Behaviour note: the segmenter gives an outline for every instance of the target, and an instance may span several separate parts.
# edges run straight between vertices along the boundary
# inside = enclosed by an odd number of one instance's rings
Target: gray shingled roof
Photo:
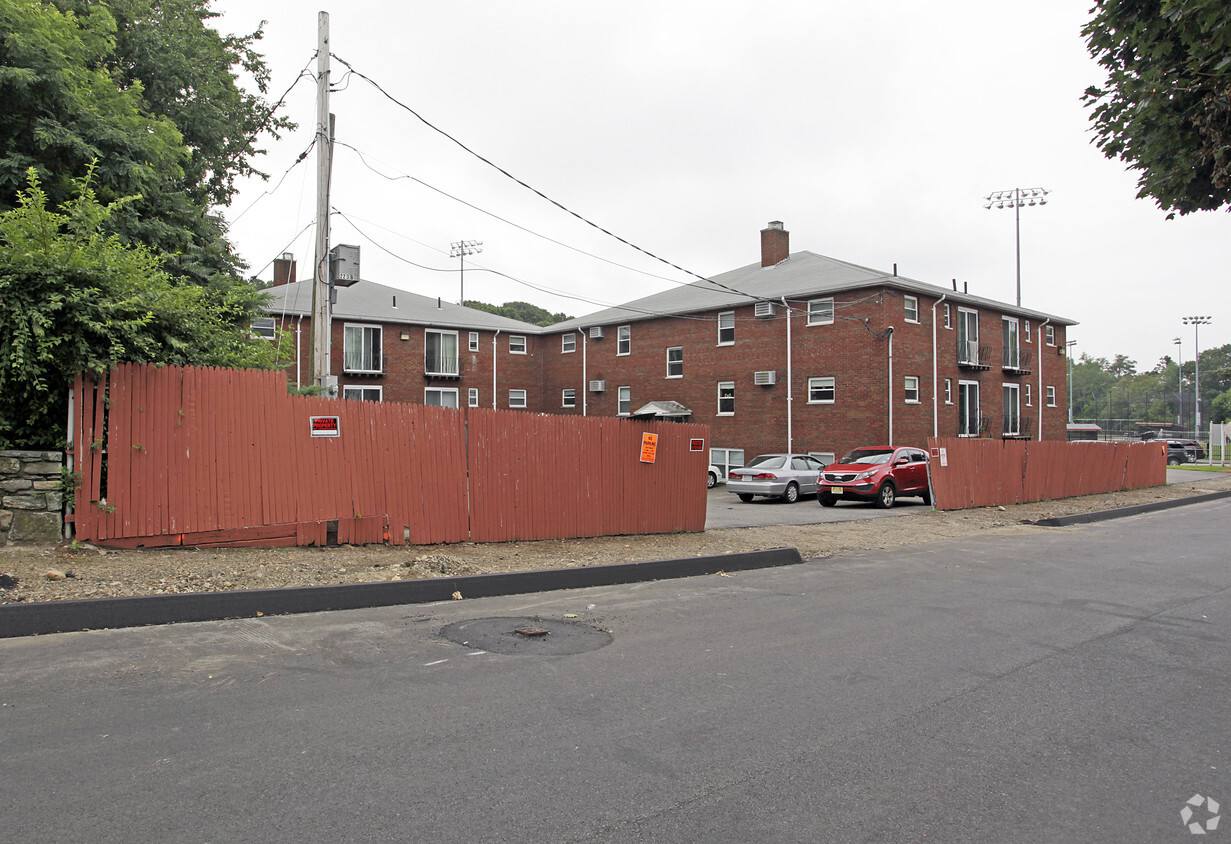
[[[550,326],[545,331],[557,332],[598,325],[608,325],[650,319],[659,316],[691,313],[731,308],[760,300],[777,301],[784,297],[798,299],[832,295],[850,289],[883,285],[931,297],[948,296],[948,301],[1064,325],[1075,325],[1075,321],[1064,317],[1016,306],[871,269],[806,251],[791,253],[787,260],[766,269],[757,263],[711,277],[714,284],[697,281]]]
[[[538,334],[544,331],[539,326],[367,281],[359,281],[350,286],[337,289],[337,301],[333,309],[333,319],[340,320],[374,321],[471,330],[498,330],[523,334]],[[312,281],[305,280],[269,288],[271,300],[264,310],[271,315],[310,316],[312,305]]]

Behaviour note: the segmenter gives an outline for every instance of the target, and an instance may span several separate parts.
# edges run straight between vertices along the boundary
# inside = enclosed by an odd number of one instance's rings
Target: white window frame
[[[570,332],[561,335],[561,353],[564,354],[574,353],[576,348],[576,332]]]
[[[944,328],[950,330],[953,328],[950,304],[946,302],[944,305]]]
[[[1007,436],[1019,436],[1021,432],[1021,404],[1020,385],[1016,383],[1002,383],[1002,410],[1007,410],[1008,414],[1002,417],[1002,435]],[[1010,415],[1014,424],[1009,425]],[[1009,395],[1013,396],[1010,403]]]
[[[903,299],[904,309],[904,320],[909,323],[919,324],[919,304],[917,296],[909,295],[904,295]]]
[[[458,388],[426,387],[424,391],[424,404],[428,406],[434,406],[455,408],[459,407]],[[442,403],[433,405],[428,402],[427,398],[429,394],[437,394],[442,397],[451,395],[453,403],[449,404]]]
[[[527,354],[527,338],[523,335],[509,335],[509,353],[521,355]]]
[[[1032,393],[1031,384],[1025,382],[1024,387],[1024,404],[1027,408],[1032,406]]]
[[[342,385],[342,398],[345,400],[353,400],[383,402],[383,387],[379,386],[355,385]],[[376,398],[366,398],[367,394],[374,394]]]
[[[731,416],[735,415],[735,381],[724,381],[717,383],[717,416]],[[729,402],[731,410],[722,410],[723,406],[724,400]],[[724,397],[724,391],[730,394]]]
[[[944,394],[945,398],[944,400],[946,405],[953,405],[952,388],[952,378],[944,378]]]
[[[617,356],[627,356],[631,354],[631,325],[623,325],[617,327]]]
[[[1055,326],[1049,323],[1045,326],[1046,344],[1050,346],[1056,346],[1055,337]]]
[[[904,402],[908,404],[920,404],[920,378],[917,376],[904,376]],[[913,391],[914,398],[910,398]]]
[[[835,319],[835,303],[832,297],[808,301],[806,325],[810,326],[834,324]]]
[[[1019,367],[1021,362],[1020,333],[1020,324],[1018,318],[1005,316],[1002,319],[1002,327],[1003,359],[1004,365],[1015,369]]]
[[[976,381],[958,379],[958,407],[959,411],[958,422],[958,437],[977,437],[981,434],[978,427],[981,420],[980,405],[980,383]],[[969,404],[967,399],[967,413],[963,417],[961,410],[963,402],[962,397],[963,393],[970,397],[972,389],[975,402],[973,415],[976,429],[972,432],[962,432],[962,429],[971,417]]]
[[[479,351],[480,345],[480,341],[479,332],[475,331],[469,331],[469,343],[468,347],[469,351],[474,352]]]
[[[728,311],[726,312],[720,312],[717,316],[717,346],[729,346],[734,344],[735,340],[735,311]],[[724,331],[729,333],[729,339],[724,339]]]
[[[253,319],[250,325],[250,334],[255,337],[272,341],[276,339],[277,329],[277,323],[274,317],[258,317]]]
[[[429,375],[446,376],[460,376],[460,355],[458,351],[459,337],[457,331],[453,331],[434,329],[424,329],[424,372]],[[429,354],[430,338],[433,334],[441,338],[449,336],[453,337],[454,355],[452,362],[453,366],[452,372],[447,369],[448,361],[444,361],[444,354],[440,349],[440,343],[438,339],[438,355],[440,359],[437,363],[445,365],[434,370],[429,368]]]
[[[978,364],[985,364],[986,362],[979,359],[979,314],[977,310],[958,306],[958,328],[959,362]],[[974,334],[973,339],[970,335],[970,327],[973,323]],[[960,348],[964,337],[966,345],[965,349]]]
[[[666,373],[665,377],[669,379],[677,379],[683,377],[683,355],[684,351],[683,346],[674,346],[666,348]],[[678,368],[678,372],[672,374],[672,366],[674,362]],[[678,359],[674,361],[672,359],[672,352],[678,352]]]
[[[1032,337],[1031,324],[1030,320],[1026,319],[1023,322],[1023,329],[1024,339],[1026,343],[1032,342]]]
[[[510,389],[508,392],[508,407],[511,409],[525,409],[527,406],[527,391],[524,389]]]
[[[468,407],[479,407],[480,397],[479,392],[479,388],[475,387],[470,387],[468,390]]]
[[[808,378],[808,404],[834,404],[836,400],[836,378],[832,376],[817,376]],[[822,394],[827,388],[830,395],[830,398],[814,398],[817,394]]]
[[[383,374],[382,366],[383,356],[383,327],[379,325],[355,323],[344,323],[343,358],[343,372],[355,373]],[[347,341],[355,331],[360,333],[361,341],[360,360],[358,366],[351,366],[354,361],[349,351],[349,345]],[[365,341],[370,332],[375,332],[376,338],[375,360],[366,360],[370,351]]]
[[[1046,385],[1046,402],[1048,407],[1056,407],[1056,389],[1054,385]]]
[[[617,387],[617,416],[631,416],[631,386],[626,385]]]
[[[576,408],[576,388],[563,388],[561,395],[561,408]]]

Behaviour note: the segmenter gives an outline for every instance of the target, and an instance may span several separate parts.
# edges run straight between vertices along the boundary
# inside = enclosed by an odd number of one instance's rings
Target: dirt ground
[[[990,531],[1024,535],[1043,530],[1072,530],[1080,528],[1042,528],[1033,524],[1038,520],[1231,489],[1231,473],[1194,473],[1194,481],[1168,486],[1019,505],[947,512],[933,511],[886,519],[809,525],[722,529],[698,533],[484,544],[471,543],[431,546],[366,546],[115,551],[71,545],[0,548],[0,604],[20,602],[380,581],[594,565],[790,547],[797,548],[805,560],[855,551],[910,545]],[[795,507],[816,506],[806,500]]]

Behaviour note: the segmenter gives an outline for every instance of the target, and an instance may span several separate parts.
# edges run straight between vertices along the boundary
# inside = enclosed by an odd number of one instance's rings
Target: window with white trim
[[[1055,325],[1049,324],[1045,326],[1046,341],[1047,345],[1054,346],[1055,344]]]
[[[1056,407],[1056,390],[1054,386],[1048,385],[1046,388],[1046,401],[1048,407]]]
[[[907,295],[903,297],[904,305],[904,318],[906,322],[917,323],[919,322],[918,298],[915,296]]]
[[[1031,385],[1027,383],[1024,386],[1024,402],[1026,406],[1032,406],[1032,392]]]
[[[683,346],[677,346],[666,348],[666,378],[681,378],[683,375]]]
[[[527,407],[527,391],[524,389],[509,389],[508,407],[512,409],[522,409]]]
[[[444,375],[455,376],[459,374],[458,335],[457,331],[442,331],[430,329],[425,329],[425,373],[429,375]]]
[[[253,319],[250,325],[250,331],[253,336],[273,341],[276,335],[276,323],[274,317],[259,317]]]
[[[576,348],[576,332],[571,332],[561,335],[561,351],[563,354],[574,353]]]
[[[831,297],[822,299],[809,301],[806,324],[810,326],[830,324],[834,323],[834,299]]]
[[[617,356],[626,356],[631,354],[631,325],[624,325],[617,328]]]
[[[433,406],[453,408],[458,408],[458,388],[439,388],[429,387],[425,388],[424,399],[424,404],[428,406]]]
[[[952,321],[950,303],[944,303],[944,328],[952,330]]]
[[[472,388],[468,388],[468,403],[469,407],[479,407],[480,396],[479,396],[479,388],[470,387]]]
[[[631,386],[621,386],[617,388],[617,414],[621,416],[627,416],[631,415]]]
[[[970,309],[958,307],[958,362],[979,365],[984,363],[979,357],[979,316],[977,311]]]
[[[808,404],[832,404],[835,400],[835,377],[809,377],[808,382]]]
[[[575,388],[566,388],[562,390],[562,408],[576,408],[576,392]]]
[[[919,376],[904,376],[904,401],[907,403],[920,403],[919,392]]]
[[[349,372],[380,373],[382,364],[382,326],[347,324],[344,327],[344,371]]]
[[[944,378],[944,399],[945,403],[950,405],[953,403],[952,394],[952,378]]]
[[[479,332],[475,331],[469,331],[469,351],[474,352],[479,351]]]
[[[958,432],[961,437],[978,437],[981,430],[979,395],[979,383],[972,381],[959,381],[958,388]]]
[[[729,382],[718,382],[717,387],[717,415],[722,416],[734,415],[735,409],[735,382],[727,381]]]
[[[1020,434],[1020,389],[1018,384],[1014,383],[1002,383],[1003,413],[1002,434],[1006,436],[1016,436]]]
[[[510,354],[526,354],[527,350],[527,341],[525,336],[521,335],[509,335],[509,350]]]
[[[717,317],[718,327],[718,345],[733,345],[735,337],[735,311],[720,312]]]
[[[1023,325],[1024,341],[1028,343],[1032,342],[1032,336],[1030,320],[1024,320]]]
[[[354,400],[379,402],[383,400],[383,388],[379,386],[364,386],[344,385],[342,388],[342,396],[344,400]]]
[[[1018,319],[1011,317],[1002,317],[1002,346],[1003,350],[1002,361],[1005,368],[1017,369],[1020,365],[1019,324]]]

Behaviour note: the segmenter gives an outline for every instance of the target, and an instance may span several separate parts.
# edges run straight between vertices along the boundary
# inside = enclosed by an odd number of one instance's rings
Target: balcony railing
[[[1033,355],[1033,349],[1022,349],[1004,348],[1003,352],[1002,369],[1006,371],[1018,374],[1030,374]]]
[[[958,365],[966,368],[982,370],[990,369],[991,352],[990,345],[968,341],[959,343],[958,350]]]
[[[1002,420],[1002,437],[1008,439],[1031,439],[1034,435],[1034,425],[1035,419],[1031,416],[1019,416],[1015,423],[1011,418],[1006,418]]]

